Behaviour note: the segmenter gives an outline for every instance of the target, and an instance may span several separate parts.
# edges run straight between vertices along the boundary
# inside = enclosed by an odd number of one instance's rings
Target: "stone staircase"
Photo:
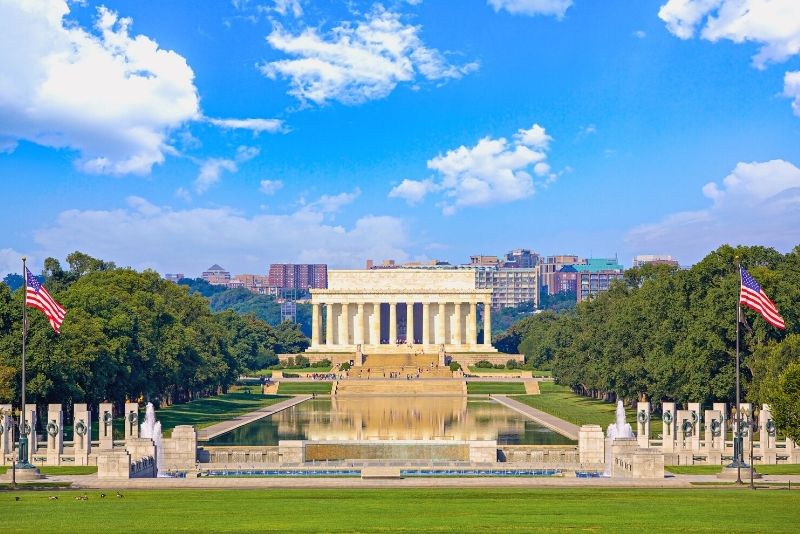
[[[378,395],[451,395],[463,396],[467,394],[466,381],[454,379],[418,379],[407,380],[403,379],[372,379],[368,380],[350,379],[338,381],[333,390],[333,394],[339,396]]]

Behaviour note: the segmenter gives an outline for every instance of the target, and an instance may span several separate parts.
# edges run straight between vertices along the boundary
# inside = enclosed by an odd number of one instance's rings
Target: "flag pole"
[[[27,280],[26,257],[22,256],[24,286],[23,301],[22,341],[21,387],[21,402],[22,402],[20,419],[19,434],[19,444],[18,463],[20,468],[28,468],[28,439],[25,431],[26,423],[26,351],[27,323],[27,305],[26,301],[27,291]],[[36,431],[31,427],[31,432]]]
[[[738,295],[737,295],[736,304],[737,315],[736,320],[736,363],[735,367],[736,375],[736,431],[734,437],[734,453],[737,470],[737,484],[742,484],[741,474],[742,460],[741,412],[740,391],[740,335],[741,313],[741,308]],[[737,270],[739,274],[741,287],[741,266],[739,256],[736,257]]]

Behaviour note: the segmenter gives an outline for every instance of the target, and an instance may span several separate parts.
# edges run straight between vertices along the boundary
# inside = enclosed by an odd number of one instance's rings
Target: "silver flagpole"
[[[27,324],[27,307],[26,303],[27,287],[27,282],[26,257],[22,257],[24,287],[23,299],[22,354],[21,383],[22,387],[21,392],[21,410],[19,432],[19,448],[18,461],[19,467],[24,468],[28,467],[28,440],[26,432],[25,434],[26,418],[25,408],[26,406],[26,350]],[[31,432],[36,431],[31,427]]]

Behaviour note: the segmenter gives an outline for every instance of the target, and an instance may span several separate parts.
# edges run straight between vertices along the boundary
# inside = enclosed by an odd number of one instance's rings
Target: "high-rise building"
[[[579,302],[587,300],[603,292],[607,291],[613,281],[623,278],[623,267],[618,263],[616,258],[611,259],[599,258],[592,258],[587,260],[585,264],[580,264],[571,266],[577,271],[577,301]]]
[[[501,262],[500,258],[496,256],[486,255],[474,255],[470,257],[470,266],[496,267],[500,266]]]
[[[476,266],[470,266],[475,269],[476,281],[476,289],[492,288],[492,308],[497,309],[507,307],[514,307],[526,302],[532,302],[534,307],[538,307],[539,283],[538,267],[528,268],[511,268]]]
[[[540,285],[550,296],[561,292],[560,285],[556,278],[556,273],[560,271],[563,267],[581,264],[583,264],[587,261],[575,255],[553,255],[542,258],[539,265],[540,279]]]
[[[267,277],[267,284],[270,288],[293,289],[327,288],[327,264],[271,264],[269,270]]]
[[[426,261],[414,261],[401,263],[397,263],[394,259],[384,259],[381,264],[376,264],[371,258],[366,261],[365,267],[367,270],[384,269],[396,269],[422,267],[441,267],[450,265],[448,262],[434,259]]]
[[[201,274],[201,278],[209,283],[213,285],[227,285],[231,278],[231,274],[218,264],[214,264]]]
[[[679,266],[679,262],[670,255],[638,255],[633,257],[632,267],[640,267],[647,264],[661,264],[675,266]]]
[[[503,265],[504,268],[531,268],[535,267],[539,264],[540,258],[539,254],[528,249],[515,249],[505,254]]]

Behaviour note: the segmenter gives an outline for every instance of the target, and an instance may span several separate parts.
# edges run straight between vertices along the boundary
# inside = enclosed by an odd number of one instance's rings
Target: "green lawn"
[[[467,390],[468,394],[525,394],[525,387],[523,383],[519,382],[467,382]]]
[[[515,398],[519,401],[568,421],[577,425],[590,424],[598,424],[605,428],[615,420],[616,404],[588,398],[574,394],[568,387],[546,382],[539,382],[541,395],[531,395]],[[655,437],[662,430],[662,423],[659,417],[652,417],[651,422],[651,437]],[[626,413],[626,419],[636,431],[636,415],[635,410],[627,408]]]
[[[48,533],[77,532],[92,524],[106,533],[121,533],[177,531],[190,532],[436,532],[440,533],[573,532],[727,532],[796,532],[800,492],[778,491],[752,491],[713,488],[695,489],[616,489],[582,488],[536,489],[488,488],[451,488],[447,489],[291,489],[269,490],[123,490],[124,498],[117,498],[114,491],[105,490],[109,497],[100,498],[100,490],[67,490],[0,492],[0,509],[4,510],[3,531]],[[303,513],[279,513],[297,508],[302,505]],[[87,501],[76,501],[73,497],[86,494]]]
[[[38,468],[43,475],[85,475],[97,473],[97,466],[43,466]],[[5,474],[10,468],[9,466],[0,466],[0,475]]]
[[[326,373],[331,371],[332,366],[328,366],[316,367],[309,367],[293,369],[280,369],[279,371],[286,373]],[[251,373],[255,376],[263,377],[271,377],[275,370],[271,369],[263,369]]]
[[[469,373],[481,374],[485,373],[506,374],[513,374],[525,376],[530,376],[530,370],[524,369],[499,369],[481,368],[473,366],[469,366]]]
[[[170,435],[173,428],[179,425],[193,425],[197,428],[203,428],[278,402],[286,398],[275,395],[249,394],[241,392],[233,392],[227,394],[195,400],[190,402],[173,405],[156,411],[156,417],[161,423],[165,436]]]
[[[721,472],[721,466],[705,465],[695,465],[693,466],[665,466],[665,470],[674,474],[697,475],[712,475]],[[800,475],[800,464],[761,465],[756,464],[756,472],[766,475]]]
[[[278,392],[282,395],[310,394],[314,393],[319,394],[331,394],[332,382],[280,382]]]

